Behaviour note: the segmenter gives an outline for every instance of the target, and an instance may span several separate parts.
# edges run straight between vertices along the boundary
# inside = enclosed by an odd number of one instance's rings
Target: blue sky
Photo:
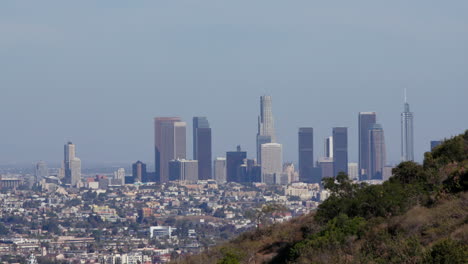
[[[64,142],[71,140],[77,144],[77,153],[84,165],[88,162],[131,162],[139,159],[148,162],[153,161],[153,116],[180,116],[191,125],[192,116],[207,116],[212,126],[214,156],[218,156],[240,144],[254,157],[259,95],[271,93],[279,143],[284,144],[284,161],[297,161],[297,128],[311,125],[315,130],[315,157],[323,156],[323,139],[331,134],[332,126],[349,126],[349,160],[357,161],[357,116],[359,111],[376,111],[385,132],[389,162],[398,162],[400,154],[400,113],[403,108],[403,89],[408,88],[408,99],[415,114],[416,157],[420,160],[429,147],[429,141],[457,134],[468,128],[468,48],[468,2],[464,1],[283,1],[119,1],[4,1],[0,4],[0,164],[41,161],[57,162],[62,159]],[[190,126],[187,140],[191,143]],[[191,157],[191,144],[186,153]]]

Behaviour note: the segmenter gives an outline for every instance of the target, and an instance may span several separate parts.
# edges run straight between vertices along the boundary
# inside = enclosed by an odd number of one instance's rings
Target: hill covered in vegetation
[[[276,224],[243,234],[234,240],[211,249],[201,254],[177,261],[180,263],[217,263],[224,264],[247,263],[452,263],[468,263],[468,130],[463,134],[449,139],[432,151],[426,153],[422,165],[412,162],[403,162],[394,169],[392,179],[379,185],[356,184],[350,181],[346,175],[340,174],[334,179],[324,179],[324,186],[332,192],[331,196],[323,203],[315,213],[297,218],[287,223]]]

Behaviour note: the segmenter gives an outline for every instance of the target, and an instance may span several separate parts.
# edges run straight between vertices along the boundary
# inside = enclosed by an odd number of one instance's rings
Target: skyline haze
[[[365,6],[344,2],[339,5],[312,1],[285,2],[271,1],[219,3],[215,1],[192,2],[112,1],[105,4],[82,0],[78,3],[13,1],[0,4],[0,90],[0,165],[16,163],[34,164],[40,160],[59,164],[63,157],[63,145],[70,140],[74,142],[83,167],[100,162],[124,162],[130,165],[138,159],[150,165],[154,163],[153,118],[157,116],[179,116],[190,128],[193,116],[207,116],[212,129],[213,157],[220,157],[240,144],[251,159],[256,156],[256,138],[259,95],[270,94],[274,102],[276,141],[282,144],[284,161],[298,162],[297,131],[299,127],[314,127],[314,146],[320,146],[333,127],[348,127],[348,153],[350,162],[358,161],[358,112],[375,111],[385,130],[388,162],[394,164],[400,161],[400,117],[404,88],[408,88],[408,97],[414,117],[414,138],[415,160],[420,162],[431,141],[459,134],[466,129],[468,86],[468,18],[464,12],[468,7],[467,1],[454,1],[450,4],[424,1],[394,1],[386,3],[364,1]],[[315,160],[324,155],[321,147],[314,147]],[[192,136],[187,134],[187,153],[191,153]]]

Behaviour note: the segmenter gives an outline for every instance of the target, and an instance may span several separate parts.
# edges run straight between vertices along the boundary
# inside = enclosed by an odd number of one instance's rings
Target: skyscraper
[[[372,126],[372,125],[376,123],[376,112],[360,112],[359,115],[359,126],[358,124],[359,129],[358,133],[359,139],[359,161],[358,163],[360,180],[366,180],[371,178],[368,176],[369,170],[369,130]]]
[[[48,169],[46,162],[42,161],[40,161],[36,164],[35,169],[35,182],[39,182],[46,177],[49,176]]]
[[[219,157],[215,159],[214,164],[214,177],[218,184],[227,182],[226,181],[226,158],[222,157]]]
[[[181,122],[179,117],[158,117],[154,119],[155,131],[155,176],[157,182],[167,182],[169,177],[169,161],[176,159],[186,159],[186,122]]]
[[[333,137],[327,137],[324,142],[324,156],[327,158],[333,158]]]
[[[371,179],[382,179],[383,168],[386,164],[386,150],[383,127],[379,124],[374,124],[369,130],[369,151],[370,155],[369,157],[370,171],[370,175]]]
[[[258,119],[257,147],[257,161],[260,165],[262,160],[261,153],[261,145],[267,143],[272,143],[276,142],[273,114],[272,113],[272,100],[271,96],[264,95],[260,97],[260,115]]]
[[[343,172],[347,174],[348,172],[348,148],[347,131],[347,127],[333,127],[333,158],[334,176],[338,175],[338,173]]]
[[[318,167],[320,168],[319,173],[320,173],[320,177],[314,177],[314,180],[311,182],[314,183],[320,183],[323,178],[335,177],[334,176],[334,163],[332,158],[323,157],[325,158],[320,158],[318,161]]]
[[[353,180],[357,180],[359,179],[358,170],[358,164],[356,163],[348,163],[348,173],[349,179]]]
[[[193,159],[198,161],[198,176],[200,180],[212,179],[212,165],[211,161],[212,157],[212,148],[211,129],[208,121],[206,117],[193,117]]]
[[[76,187],[77,185],[81,180],[81,160],[77,157],[76,156],[75,150],[75,146],[72,142],[68,142],[64,147],[64,173],[65,171],[64,179],[65,183],[70,185],[72,187]]]
[[[119,168],[118,170],[114,172],[114,179],[116,183],[117,181],[120,185],[124,185],[125,183],[125,169],[123,168]]]
[[[312,179],[312,174],[314,165],[313,146],[313,128],[309,127],[303,127],[299,128],[298,137],[299,159],[299,181],[304,182],[310,182]]]
[[[244,183],[261,182],[261,169],[260,165],[258,165],[254,159],[244,159],[244,163],[240,166],[240,170],[238,172],[239,174],[238,179],[239,177],[239,182]]]
[[[414,161],[414,152],[413,129],[413,114],[410,110],[409,104],[406,100],[406,90],[405,95],[404,112],[401,113],[401,157],[402,161]]]
[[[262,161],[261,166],[262,182],[272,184],[278,182],[277,178],[281,177],[283,163],[282,154],[282,145],[277,143],[267,143],[261,145],[261,149]]]
[[[140,161],[135,162],[137,163],[132,164],[132,170],[133,182],[147,182],[148,180],[147,173],[146,164]]]
[[[193,160],[177,159],[169,162],[169,180],[174,181],[178,180],[183,181],[185,181],[193,183],[197,182],[199,180],[198,173],[198,160]]]
[[[240,166],[244,163],[244,159],[246,159],[247,153],[244,151],[242,151],[240,146],[238,146],[236,151],[231,151],[226,153],[226,177],[227,182],[239,182],[241,181],[240,170]]]

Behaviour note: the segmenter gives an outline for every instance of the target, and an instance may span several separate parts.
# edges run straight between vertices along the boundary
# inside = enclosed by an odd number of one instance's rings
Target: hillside
[[[325,179],[324,185],[332,191],[332,195],[319,208],[315,213],[297,218],[287,223],[277,224],[246,233],[231,241],[200,254],[179,261],[176,263],[220,263],[224,264],[247,263],[468,263],[468,130],[463,134],[446,141],[431,152],[426,153],[422,165],[411,162],[403,162],[394,169],[394,176],[382,185],[372,185],[352,184],[344,174],[337,176],[336,180]]]

